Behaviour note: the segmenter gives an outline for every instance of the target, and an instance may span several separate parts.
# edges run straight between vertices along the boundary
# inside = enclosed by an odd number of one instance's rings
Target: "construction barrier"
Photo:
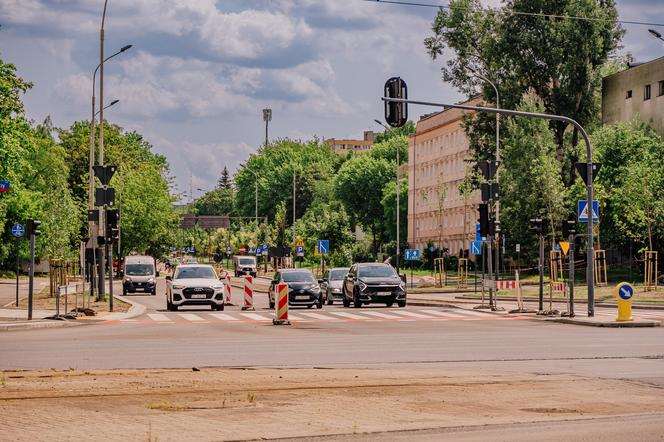
[[[497,281],[496,284],[496,290],[498,290],[517,289],[519,286],[517,281],[515,280],[504,280],[500,281]]]
[[[466,288],[468,279],[468,259],[464,258],[460,258],[458,261],[458,288]]]
[[[658,284],[658,251],[645,251],[645,264],[644,287],[645,291],[657,290]]]
[[[288,310],[289,306],[288,297],[288,285],[285,283],[279,283],[276,288],[275,313],[275,317],[273,320],[273,325],[290,325],[288,317]]]
[[[254,310],[253,297],[254,286],[253,282],[253,278],[250,274],[243,277],[245,282],[244,285],[244,304],[241,309],[244,310]]]
[[[230,274],[227,274],[225,280],[225,303],[230,305],[231,303],[231,278]]]
[[[595,285],[599,287],[604,287],[608,285],[607,268],[607,264],[606,259],[605,250],[594,250],[594,269]]]
[[[446,281],[446,277],[444,263],[444,258],[434,258],[434,275],[435,283],[437,287],[442,287]]]

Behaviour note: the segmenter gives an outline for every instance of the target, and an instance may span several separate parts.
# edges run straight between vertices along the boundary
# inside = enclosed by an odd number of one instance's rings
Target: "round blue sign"
[[[24,236],[25,232],[24,226],[20,224],[16,223],[18,224],[13,225],[11,231],[13,236],[18,237],[16,238]]]
[[[621,299],[625,300],[626,301],[631,299],[633,295],[633,288],[631,285],[625,284],[620,287],[618,292]]]

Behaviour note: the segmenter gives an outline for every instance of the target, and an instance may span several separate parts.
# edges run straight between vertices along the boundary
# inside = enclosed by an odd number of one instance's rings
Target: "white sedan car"
[[[213,267],[209,265],[195,264],[187,264],[178,266],[173,276],[167,276],[167,309],[170,311],[176,311],[179,306],[190,305],[207,305],[211,306],[213,310],[224,310],[224,284],[219,280]]]

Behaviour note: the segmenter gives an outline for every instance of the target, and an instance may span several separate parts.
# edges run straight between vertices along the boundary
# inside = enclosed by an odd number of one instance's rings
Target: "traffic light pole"
[[[574,272],[575,265],[574,252],[574,238],[576,236],[572,233],[569,234],[568,240],[570,244],[569,255],[569,307],[568,311],[569,317],[575,317],[574,308],[574,281],[575,277]]]
[[[495,282],[493,278],[493,271],[492,246],[493,238],[490,234],[487,238],[487,268],[489,281],[492,281],[488,288],[489,294],[489,305],[492,311],[495,307],[494,300],[494,288],[496,287]]]
[[[34,273],[35,251],[35,236],[31,231],[30,236],[30,254],[29,277],[28,300],[28,320],[32,320],[33,308],[33,301],[34,279]]]
[[[16,247],[16,297],[15,301],[16,307],[18,307],[19,301],[19,287],[20,265],[20,246],[19,237],[17,236],[15,241]]]
[[[108,253],[109,273],[109,311],[113,313],[113,247],[111,242],[111,246],[109,248],[109,244],[106,244],[105,247]]]
[[[549,120],[560,121],[570,124],[576,128],[583,139],[586,146],[587,182],[587,193],[588,203],[592,208],[593,194],[593,178],[592,147],[588,136],[584,128],[578,122],[571,118],[560,115],[537,113],[485,107],[418,101],[401,98],[381,97],[382,101],[389,103],[394,103],[411,104],[447,108],[452,108],[494,114],[501,114]],[[592,214],[588,217],[587,230],[587,258],[586,277],[588,289],[588,317],[594,317],[594,257],[593,218]],[[541,247],[540,252],[540,256],[544,255]],[[401,112],[403,115],[407,115],[407,111]],[[385,118],[392,125],[389,118]],[[403,86],[405,90],[405,82]]]
[[[539,277],[539,303],[538,314],[543,314],[544,312],[543,304],[544,294],[544,240],[544,236],[540,231],[539,235],[539,261],[538,265]]]

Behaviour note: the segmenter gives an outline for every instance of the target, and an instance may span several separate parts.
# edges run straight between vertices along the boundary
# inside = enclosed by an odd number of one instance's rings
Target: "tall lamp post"
[[[272,118],[272,110],[269,108],[265,108],[267,109],[263,109],[263,119],[265,123],[265,146],[267,149],[268,143],[268,125]]]
[[[496,269],[495,267],[496,277],[500,272],[500,203],[498,198],[495,202],[496,217],[495,222],[496,227],[495,232],[496,248],[495,246],[496,254],[495,263]],[[475,77],[488,83],[492,86],[496,95],[496,108],[500,108],[500,101],[498,89],[494,83],[486,77],[472,69],[470,67],[469,70]],[[496,162],[500,162],[500,114],[497,112],[495,116],[496,120],[496,154],[495,158]],[[499,184],[499,173],[496,171],[495,178],[495,182]]]
[[[400,257],[400,181],[399,176],[400,160],[400,156],[399,149],[397,149],[396,156],[396,167],[397,165],[396,174],[396,264],[396,268],[397,274],[399,273]],[[390,128],[388,127],[378,119],[374,119],[374,122],[381,126],[388,132]]]
[[[664,38],[661,33],[653,29],[648,29],[649,33],[658,39],[664,41]]]

